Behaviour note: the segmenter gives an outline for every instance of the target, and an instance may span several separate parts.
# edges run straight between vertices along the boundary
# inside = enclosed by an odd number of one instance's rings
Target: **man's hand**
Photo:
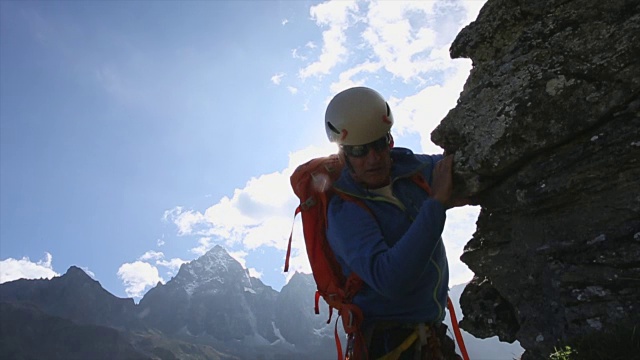
[[[436,164],[432,174],[432,183],[431,187],[432,191],[432,197],[443,205],[447,209],[454,207],[467,205],[470,203],[470,199],[452,199],[453,187],[452,173],[453,165],[453,155],[447,155]]]

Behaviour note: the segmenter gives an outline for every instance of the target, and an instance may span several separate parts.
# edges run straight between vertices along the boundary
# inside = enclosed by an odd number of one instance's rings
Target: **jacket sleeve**
[[[393,247],[387,246],[376,220],[368,211],[353,201],[345,201],[336,197],[332,201],[329,207],[327,236],[331,246],[338,257],[367,284],[383,296],[391,298],[404,294],[414,289],[416,279],[428,266],[434,251],[440,242],[446,216],[444,207],[437,201],[429,198],[425,200],[411,226]]]
[[[432,172],[435,167],[435,164],[444,158],[443,154],[433,155],[424,155],[420,154],[415,156],[420,162],[424,164],[428,163],[430,165],[425,167],[423,171],[423,175],[425,176],[430,186],[432,183]]]

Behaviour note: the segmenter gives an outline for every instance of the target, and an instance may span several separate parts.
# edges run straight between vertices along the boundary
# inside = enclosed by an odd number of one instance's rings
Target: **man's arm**
[[[415,284],[415,277],[409,274],[420,274],[428,266],[434,250],[440,242],[440,237],[444,228],[445,218],[445,208],[436,200],[430,198],[423,203],[416,218],[407,231],[392,248],[387,245],[376,221],[369,212],[354,202],[339,200],[329,208],[329,226],[327,235],[332,248],[337,255],[372,288],[379,293],[390,298],[398,296],[411,291]]]

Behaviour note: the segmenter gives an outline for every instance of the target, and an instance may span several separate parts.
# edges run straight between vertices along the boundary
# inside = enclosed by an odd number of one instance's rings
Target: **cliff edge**
[[[473,68],[457,103],[431,135],[434,142],[456,156],[455,177],[458,189],[482,207],[475,234],[466,246],[462,259],[476,275],[462,295],[463,328],[478,337],[499,336],[504,342],[518,340],[526,351],[522,359],[548,359],[554,348],[566,344],[578,344],[594,335],[604,339],[609,332],[628,333],[636,343],[640,316],[640,0],[615,0],[603,2],[594,0],[488,0],[477,19],[459,33],[450,50],[452,58],[464,57],[473,60]]]

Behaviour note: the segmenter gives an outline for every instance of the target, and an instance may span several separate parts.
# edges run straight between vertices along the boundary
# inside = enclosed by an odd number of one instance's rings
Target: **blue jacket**
[[[419,170],[431,185],[431,173],[435,164],[443,155],[416,155],[409,149],[393,148],[391,152],[392,160],[392,187],[394,196],[403,204],[403,208],[377,194],[368,191],[354,182],[346,167],[334,185],[336,190],[363,200],[371,213],[355,202],[335,196],[331,199],[328,209],[328,221],[327,238],[346,277],[354,270],[366,284],[354,298],[354,302],[362,309],[366,324],[371,321],[436,322],[443,321],[448,289],[448,265],[445,250],[441,237],[445,222],[445,209],[441,203],[428,197],[425,191],[408,177]]]

